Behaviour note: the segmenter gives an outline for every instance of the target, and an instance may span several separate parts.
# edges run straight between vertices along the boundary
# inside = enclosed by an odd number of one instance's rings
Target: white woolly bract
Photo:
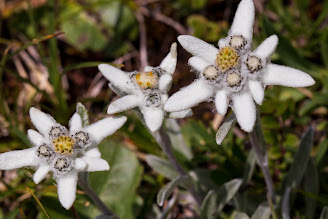
[[[62,176],[57,179],[57,187],[58,197],[60,202],[64,208],[68,210],[69,209],[71,208],[74,202],[76,197],[76,193],[77,179],[78,177],[76,172],[72,172],[74,173],[69,173]]]
[[[248,93],[244,93],[240,94],[236,94],[232,96],[233,107],[233,111],[235,112],[237,120],[240,126],[244,131],[248,132],[252,131],[256,120],[256,108],[253,100],[250,94]]]
[[[43,136],[47,136],[52,126],[56,125],[57,123],[54,119],[53,117],[48,114],[44,113],[41,111],[33,107],[31,107],[29,111],[30,117],[33,124],[36,128]]]
[[[82,120],[79,114],[75,113],[74,114],[71,118],[69,122],[69,127],[70,133],[71,135],[82,129]]]
[[[106,64],[102,64],[98,65],[98,68],[106,79],[110,81],[113,85],[122,91],[127,92],[132,92],[130,91],[134,89],[134,86],[130,83],[130,79],[127,73],[110,65]]]
[[[179,91],[174,94],[169,98],[164,107],[164,110],[168,112],[172,112],[184,110],[195,106],[204,101],[209,100],[213,96],[214,92],[214,88],[205,81],[200,79],[195,81],[188,86],[183,88]]]
[[[211,64],[205,61],[201,58],[196,56],[191,57],[188,61],[188,64],[194,69],[201,73],[210,65],[211,65]]]
[[[303,87],[312,86],[315,82],[313,78],[309,75],[308,74],[297,69],[280,65],[272,64],[267,65],[267,70],[264,74],[263,80],[264,84],[269,85],[281,85],[289,87]]]
[[[172,74],[174,73],[176,67],[177,59],[177,44],[175,43],[174,42],[171,46],[169,54],[164,58],[159,67],[165,70],[167,73]]]
[[[131,109],[132,109],[138,106],[142,100],[136,95],[126,95],[116,100],[109,105],[107,112],[109,114],[113,114],[125,111]]]
[[[123,126],[127,119],[125,116],[119,116],[117,117],[111,117],[100,120],[93,124],[85,128],[85,131],[89,133],[93,140],[97,144],[103,140],[105,138],[110,135],[111,135],[117,130]]]
[[[228,35],[240,35],[244,36],[247,40],[252,40],[253,30],[254,19],[255,15],[255,11],[254,4],[252,0],[242,0],[238,6],[235,16]]]
[[[42,166],[40,166],[34,174],[33,176],[33,180],[35,184],[37,184],[43,180],[46,176],[50,170],[50,166],[46,165]]]
[[[10,170],[19,168],[24,167],[33,167],[37,166],[39,161],[38,160],[36,156],[35,149],[36,148],[30,148],[28,149],[12,151],[0,154],[0,170]]]
[[[227,111],[228,105],[227,95],[225,90],[218,90],[215,97],[215,105],[218,113],[223,116],[225,115]]]
[[[167,93],[171,87],[172,81],[172,75],[166,74],[165,74],[161,76],[159,80],[159,90],[162,92]]]
[[[158,130],[162,125],[164,117],[164,112],[162,109],[151,107],[140,107],[141,113],[143,114],[145,122],[150,131],[154,132],[158,131]]]
[[[184,110],[175,112],[171,112],[169,115],[169,118],[173,119],[177,119],[189,117],[193,115],[193,111],[191,109],[188,109]]]
[[[30,129],[27,132],[28,139],[29,139],[31,143],[35,146],[41,145],[41,144],[45,143],[45,140],[43,136],[39,133],[34,130]]]
[[[278,44],[278,39],[277,35],[273,35],[267,38],[258,46],[254,52],[255,55],[265,60],[266,59],[271,57],[271,56],[274,52]]]
[[[90,172],[101,171],[108,171],[110,168],[108,162],[106,160],[99,158],[89,157],[85,156],[87,157],[83,157],[83,159],[86,163],[87,164],[86,169],[86,171]]]
[[[218,49],[216,49],[213,45],[209,44],[202,40],[192,36],[188,35],[180,35],[178,38],[179,43],[181,44],[183,48],[195,56],[197,56],[203,59],[209,63],[214,64],[216,57],[217,52],[218,54]]]
[[[250,91],[256,103],[260,105],[262,104],[264,96],[264,88],[263,88],[261,83],[258,81],[249,80],[248,84],[249,86]]]

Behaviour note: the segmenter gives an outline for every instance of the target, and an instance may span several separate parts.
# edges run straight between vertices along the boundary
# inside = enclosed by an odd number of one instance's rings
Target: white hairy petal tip
[[[200,73],[202,73],[206,68],[207,67],[211,64],[207,62],[203,59],[196,56],[191,57],[188,61],[188,64],[194,69],[198,71]]]
[[[226,114],[228,106],[227,94],[226,94],[225,90],[221,90],[217,91],[215,98],[215,105],[217,110],[220,115],[224,116]]]
[[[36,156],[35,148],[30,148],[28,149],[12,151],[0,154],[0,169],[3,170],[10,170],[19,168],[24,167],[32,167],[37,165],[38,161],[37,157]]]
[[[112,135],[114,132],[123,126],[127,119],[127,117],[123,116],[118,116],[116,117],[110,117],[100,120],[97,122],[85,128],[86,131],[90,134],[93,141],[98,144],[101,141],[108,136]]]
[[[87,163],[83,160],[85,159],[80,158],[76,158],[75,161],[75,169],[79,171],[83,171],[87,166]]]
[[[31,143],[35,146],[38,146],[44,143],[45,143],[45,139],[44,138],[41,134],[34,130],[30,129],[27,132],[28,139],[29,139]]]
[[[164,58],[159,67],[165,70],[167,73],[172,74],[174,73],[176,67],[177,59],[177,43],[172,43],[169,54]]]
[[[84,160],[87,164],[86,171],[90,172],[101,171],[107,171],[111,168],[110,167],[107,161],[103,159],[99,158],[85,157],[83,157]]]
[[[129,78],[128,74],[123,71],[112,66],[107,64],[101,64],[97,66],[99,67],[98,68],[106,79],[110,81],[114,86],[123,91],[128,92],[132,89],[133,89],[133,87],[130,82],[130,78]]]
[[[233,22],[229,31],[229,36],[236,35],[240,35],[244,36],[247,40],[252,40],[253,28],[255,13],[255,11],[254,4],[252,0],[242,0],[238,6]]]
[[[261,83],[258,81],[249,80],[249,88],[252,95],[256,103],[260,105],[262,104],[264,96],[264,89]]]
[[[63,207],[68,210],[69,209],[71,208],[75,200],[76,196],[77,175],[77,172],[72,172],[74,173],[69,173],[59,177],[57,180],[57,188],[59,200]]]
[[[107,110],[108,115],[109,114],[112,114],[121,112],[135,108],[140,102],[138,96],[134,95],[126,95],[116,100],[110,104]]]
[[[70,134],[73,134],[82,129],[82,120],[79,114],[78,113],[74,113],[69,122],[70,132]]]
[[[215,63],[217,52],[218,54],[218,49],[204,41],[195,37],[188,35],[180,35],[178,38],[179,43],[181,44],[183,48],[195,56],[197,56],[203,59],[207,62],[211,64]]]
[[[207,101],[213,96],[214,92],[214,88],[205,81],[200,79],[195,81],[186,87],[182,88],[182,89],[171,96],[166,103],[164,107],[164,110],[168,112],[172,112],[184,110],[195,106],[199,104],[200,102]]]
[[[93,148],[89,149],[86,153],[85,151],[85,156],[90,157],[94,157],[98,158],[101,157],[101,154],[98,148]]]
[[[37,129],[43,136],[47,136],[52,126],[53,126],[57,123],[53,117],[48,114],[44,113],[41,111],[33,107],[31,107],[29,111],[30,117],[33,124]]]
[[[37,184],[43,180],[46,176],[50,170],[50,167],[47,165],[43,165],[45,166],[40,166],[34,174],[33,176],[33,180],[35,183],[36,184]]]
[[[315,84],[315,80],[308,74],[300,70],[285,66],[273,64],[269,64],[266,71],[264,72],[263,81],[266,85],[281,85],[289,87],[306,87],[311,86]]]
[[[165,74],[161,76],[159,80],[159,87],[160,91],[165,92],[165,93],[168,92],[171,86],[172,82],[172,75],[166,74]]]
[[[250,94],[245,92],[245,93],[233,95],[232,97],[233,105],[233,109],[236,115],[237,120],[240,126],[244,131],[248,132],[252,131],[256,120],[256,108],[253,99]]]
[[[156,132],[162,125],[164,117],[164,112],[163,110],[159,108],[147,107],[142,107],[140,109],[143,115],[147,126],[151,132]]]
[[[266,59],[271,57],[271,56],[274,52],[278,44],[278,39],[277,35],[271,35],[271,36],[267,38],[258,46],[254,52],[254,54],[265,60]]]

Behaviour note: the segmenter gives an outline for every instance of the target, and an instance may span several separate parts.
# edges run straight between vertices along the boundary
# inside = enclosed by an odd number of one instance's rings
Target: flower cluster
[[[204,101],[214,101],[218,113],[223,116],[226,114],[228,106],[232,108],[236,115],[237,120],[242,129],[248,132],[252,131],[256,118],[256,109],[254,101],[261,106],[264,96],[264,90],[267,85],[282,85],[292,87],[304,87],[313,85],[316,82],[309,75],[299,70],[284,66],[273,64],[270,62],[270,58],[274,51],[278,43],[278,37],[274,34],[260,44],[258,48],[252,51],[251,46],[255,12],[254,5],[252,0],[242,0],[238,7],[233,23],[226,38],[219,40],[217,48],[193,36],[184,35],[178,37],[180,44],[189,52],[194,56],[189,59],[189,64],[198,74],[198,79],[169,98],[164,108],[166,111],[171,112],[182,110],[192,107]]]
[[[148,66],[144,68],[144,71],[140,72],[135,71],[133,72],[125,72],[106,64],[99,65],[99,69],[105,77],[109,80],[111,85],[120,90],[125,95],[109,105],[107,113],[112,114],[125,111],[137,107],[139,108],[144,117],[145,122],[147,126],[152,132],[156,132],[162,125],[166,113],[163,108],[168,98],[168,92],[172,83],[172,75],[175,71],[177,60],[176,42],[171,45],[170,52],[164,59],[158,67],[154,67]],[[192,111],[188,108],[179,111],[173,112],[168,116],[171,118],[183,118],[192,114]]]
[[[72,205],[76,196],[76,188],[78,173],[84,171],[89,172],[110,170],[107,161],[103,160],[97,146],[101,140],[112,134],[126,122],[126,117],[112,117],[106,118],[86,127],[82,127],[82,120],[79,114],[75,113],[70,120],[69,125],[69,130],[55,121],[53,117],[44,113],[37,109],[32,107],[30,110],[30,117],[32,122],[38,131],[28,130],[28,137],[33,147],[28,149],[8,152],[0,154],[0,169],[5,170],[9,170],[24,167],[31,167],[37,170],[32,178],[36,184],[43,180],[49,172],[53,172],[53,177],[57,183],[59,200],[64,207],[68,210]]]

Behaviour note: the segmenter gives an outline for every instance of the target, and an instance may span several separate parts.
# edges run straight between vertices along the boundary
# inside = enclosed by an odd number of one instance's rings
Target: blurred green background
[[[31,147],[25,135],[28,128],[33,128],[28,115],[29,107],[35,106],[52,115],[65,126],[73,113],[77,102],[82,102],[88,109],[91,123],[105,117],[107,105],[117,97],[107,86],[108,81],[98,72],[97,65],[106,62],[122,66],[125,71],[140,69],[140,51],[146,51],[150,66],[158,66],[169,50],[169,46],[180,34],[190,34],[216,45],[218,39],[226,36],[238,4],[239,0],[135,0],[0,0],[0,52],[0,152]],[[306,154],[306,170],[301,171],[300,180],[292,189],[291,204],[291,218],[319,218],[322,210],[328,203],[328,159],[325,155],[328,147],[327,131],[328,83],[328,0],[254,0],[256,11],[253,44],[254,48],[264,39],[272,34],[279,35],[279,45],[271,62],[290,66],[307,72],[316,80],[316,84],[309,88],[267,87],[263,104],[259,107],[269,160],[270,170],[279,199],[284,192],[284,183],[298,152],[301,136],[309,125],[315,127],[314,142],[309,154]],[[165,201],[163,208],[156,204],[156,193],[177,174],[170,168],[161,168],[161,162],[167,162],[163,153],[156,142],[143,126],[132,111],[123,113],[129,117],[127,123],[113,136],[104,141],[100,146],[103,156],[111,166],[110,172],[90,173],[91,185],[109,207],[122,218],[193,218],[196,214],[194,204],[183,189],[173,191],[174,203]],[[210,189],[216,190],[223,184],[235,178],[244,178],[244,182],[235,195],[219,213],[219,218],[235,218],[237,210],[252,215],[259,205],[267,200],[265,185],[261,171],[256,165],[253,172],[249,167],[254,167],[254,157],[250,156],[250,144],[246,133],[242,132],[239,126],[234,126],[220,147],[215,141],[215,133],[221,121],[214,109],[213,103],[202,103],[194,109],[194,117],[177,121],[181,126],[181,134],[174,141],[175,153],[180,163],[200,180],[199,184],[205,196]],[[92,218],[100,214],[82,190],[79,190],[73,209],[67,211],[61,207],[57,199],[56,187],[50,175],[37,186],[31,179],[34,170],[20,169],[16,171],[0,171],[0,218],[45,218],[42,212],[24,185],[33,190],[52,218]],[[171,94],[196,79],[186,63],[190,54],[178,46],[178,63]]]

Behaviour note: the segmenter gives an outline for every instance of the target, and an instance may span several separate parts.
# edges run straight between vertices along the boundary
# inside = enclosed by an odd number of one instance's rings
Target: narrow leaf
[[[249,216],[245,213],[241,212],[237,212],[234,217],[234,219],[249,219]]]
[[[236,117],[234,113],[232,113],[225,122],[221,125],[216,134],[216,142],[219,146],[220,145],[230,130],[232,126],[236,123]]]
[[[33,197],[39,206],[47,217],[49,219],[50,219],[50,218],[48,214],[43,206],[39,200],[31,190],[26,186],[25,185],[26,188]]]
[[[218,203],[217,212],[220,212],[225,205],[233,198],[240,187],[243,181],[242,179],[234,179],[222,185],[219,189],[217,193],[218,199]]]
[[[180,185],[187,183],[190,181],[190,177],[188,176],[178,176],[162,188],[157,195],[157,203],[159,206],[163,206],[164,201],[171,195],[175,188],[176,188]]]
[[[316,196],[318,195],[319,191],[319,180],[318,171],[314,163],[313,159],[310,159],[305,173],[304,180],[304,188],[305,192],[310,193]],[[307,196],[305,196],[306,214],[306,218],[314,218],[316,206],[316,200],[311,197]]]
[[[252,216],[251,219],[270,219],[271,212],[269,211],[271,211],[269,206],[265,203],[266,204],[262,204],[259,206],[258,207]]]
[[[325,206],[322,211],[320,217],[320,219],[328,219],[328,206]]]
[[[147,163],[152,169],[166,177],[166,178],[174,180],[172,179],[176,178],[179,175],[168,161],[162,158],[152,155],[146,155],[146,161]]]
[[[217,217],[215,217],[216,211],[216,206],[217,194],[212,190],[208,192],[208,193],[204,199],[202,205],[201,204],[201,209],[200,218],[213,219]]]

